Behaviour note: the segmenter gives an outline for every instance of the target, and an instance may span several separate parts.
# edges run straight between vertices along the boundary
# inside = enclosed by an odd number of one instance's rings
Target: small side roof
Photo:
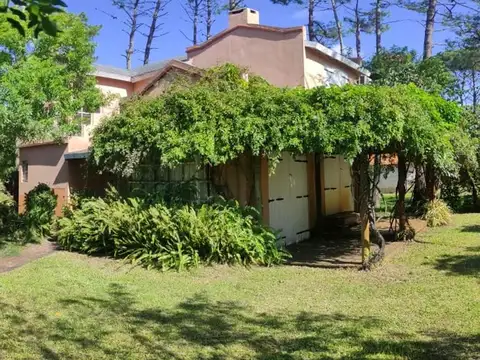
[[[371,75],[370,72],[357,63],[348,58],[329,48],[319,43],[311,41],[305,41],[305,47],[313,49],[338,61],[351,68],[358,71],[364,75],[369,77]]]
[[[140,80],[144,75],[161,70],[172,60],[176,60],[182,62],[187,60],[186,56],[180,56],[173,58],[160,61],[149,64],[133,69],[129,70],[117,67],[99,64],[95,64],[94,69],[95,67],[94,75],[96,76],[109,78],[117,80],[126,81],[132,82]]]

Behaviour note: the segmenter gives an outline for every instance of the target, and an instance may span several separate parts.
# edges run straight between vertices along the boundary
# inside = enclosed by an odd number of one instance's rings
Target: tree
[[[373,4],[373,8],[370,13],[370,20],[372,24],[374,24],[375,39],[376,49],[376,54],[380,53],[382,49],[382,34],[390,28],[385,24],[385,20],[389,15],[388,9],[391,5],[388,1],[382,0],[376,0]]]
[[[153,8],[147,10],[146,13],[150,18],[150,23],[149,30],[147,34],[145,34],[146,38],[146,42],[145,46],[143,63],[145,65],[149,63],[152,46],[154,40],[163,34],[158,34],[164,24],[159,22],[159,20],[167,15],[166,8],[167,4],[172,0],[155,0],[153,3]]]
[[[343,54],[345,50],[343,40],[343,27],[342,20],[340,16],[340,8],[351,1],[349,0],[270,0],[275,4],[287,5],[294,4],[307,8],[308,16],[307,26],[308,32],[308,37],[310,41],[316,41],[325,44],[326,46],[330,46],[336,43],[339,43],[341,53]],[[331,11],[334,21],[322,21],[314,18],[317,11]]]
[[[205,0],[186,0],[182,5],[183,9],[188,18],[188,19],[192,26],[192,37],[190,38],[184,34],[185,37],[191,41],[193,45],[197,45],[199,36],[199,26],[201,19],[203,11],[204,13]],[[211,29],[212,28],[208,28],[207,33],[210,33]],[[209,22],[207,18],[207,28]]]
[[[128,36],[128,43],[124,56],[126,60],[126,69],[131,69],[132,65],[132,57],[135,52],[135,37],[140,28],[144,25],[141,21],[141,19],[146,13],[145,0],[113,0],[113,5],[122,11],[125,17],[122,21],[125,26],[123,30]],[[117,17],[110,15],[115,19]]]
[[[205,0],[206,4],[205,5],[205,9],[204,20],[206,31],[206,40],[210,39],[211,36],[212,26],[214,22],[214,15],[218,12],[219,6],[217,0]]]
[[[78,131],[80,125],[75,120],[76,113],[83,108],[87,111],[94,111],[102,102],[101,92],[96,88],[96,79],[92,76],[95,46],[93,39],[100,28],[87,25],[86,16],[63,13],[50,15],[62,30],[54,37],[41,33],[35,39],[35,30],[28,30],[23,37],[5,21],[6,14],[0,15],[0,42],[2,49],[0,60],[2,71],[0,78],[0,134],[0,178],[5,176],[15,167],[15,153],[18,141],[24,141],[62,138]],[[21,21],[21,25],[26,27],[25,23]]]
[[[244,0],[228,0],[227,9],[228,11],[232,11],[243,7],[245,6],[245,4]]]
[[[26,36],[26,29],[33,29],[36,38],[42,31],[49,35],[55,36],[58,31],[56,24],[49,15],[61,12],[67,7],[66,3],[61,0],[12,0],[13,6],[9,5],[9,1],[4,1],[5,5],[0,6],[0,13],[7,14],[9,15],[3,19],[5,20],[23,36]]]
[[[347,16],[344,20],[350,25],[349,33],[354,33],[355,37],[356,51],[356,55],[358,59],[362,59],[362,55],[361,36],[362,32],[365,33],[371,33],[373,29],[368,17],[368,13],[364,12],[360,7],[360,0],[355,0],[355,6],[353,9],[349,9],[352,14],[351,16]]]

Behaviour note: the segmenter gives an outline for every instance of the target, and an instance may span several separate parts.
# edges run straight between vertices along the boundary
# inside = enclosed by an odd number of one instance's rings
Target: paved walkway
[[[0,273],[8,272],[15,269],[20,267],[30,262],[48,255],[56,251],[57,248],[55,244],[48,241],[45,241],[40,244],[29,244],[21,251],[20,255],[8,257],[0,258]]]

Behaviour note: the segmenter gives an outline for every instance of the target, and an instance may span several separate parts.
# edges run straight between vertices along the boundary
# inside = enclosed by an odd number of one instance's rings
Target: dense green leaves
[[[138,198],[121,199],[115,192],[110,192],[106,199],[87,199],[82,202],[80,208],[68,212],[67,216],[59,220],[57,234],[59,243],[68,250],[84,252],[90,254],[105,254],[125,259],[149,268],[182,270],[203,264],[212,264],[216,263],[248,265],[252,264],[265,265],[279,264],[285,260],[287,254],[277,248],[275,234],[260,223],[255,209],[238,207],[238,204],[224,202],[197,206],[187,205],[172,207],[159,202],[153,204]]]
[[[26,30],[32,30],[35,36],[38,37],[41,32],[43,32],[51,36],[56,36],[58,32],[57,24],[51,15],[57,13],[62,13],[67,6],[66,3],[61,0],[12,0],[13,6],[9,6],[7,1],[7,5],[0,6],[0,12],[8,15],[6,20],[21,36],[26,37]]]
[[[438,96],[429,94],[412,85],[392,87],[370,86],[319,87],[312,90],[277,88],[252,75],[245,81],[244,71],[230,64],[209,70],[198,82],[173,86],[168,92],[157,98],[132,99],[123,104],[122,111],[106,121],[94,132],[92,157],[100,168],[128,176],[147,155],[153,153],[159,154],[161,165],[174,166],[188,159],[197,158],[206,163],[216,165],[225,163],[245,152],[267,156],[274,164],[282,150],[297,153],[321,152],[343,154],[352,159],[361,152],[392,152],[404,150],[411,156],[428,157],[434,160],[439,167],[450,167],[452,162],[450,135],[460,114],[457,106],[444,100]]]
[[[79,124],[72,121],[79,109],[92,110],[98,108],[102,101],[101,93],[96,87],[96,80],[92,75],[95,46],[92,40],[100,28],[87,25],[87,20],[84,15],[62,14],[50,15],[64,30],[55,37],[48,36],[42,33],[36,38],[31,30],[23,37],[3,20],[9,15],[0,14],[0,101],[2,105],[0,109],[0,179],[9,172],[15,164],[15,150],[18,141],[61,138],[78,130]]]

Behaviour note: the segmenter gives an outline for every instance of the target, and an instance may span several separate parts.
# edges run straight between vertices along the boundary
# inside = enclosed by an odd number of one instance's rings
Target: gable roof
[[[298,32],[303,32],[304,29],[303,26],[284,28],[269,26],[253,24],[239,24],[237,25],[226,29],[215,35],[206,41],[200,44],[192,46],[187,48],[186,51],[188,53],[195,50],[204,48],[220,39],[225,37],[232,32],[236,30],[241,28],[250,29],[258,29],[271,32],[283,33]]]
[[[163,68],[141,92],[140,95],[144,95],[154,88],[162,78],[172,70],[179,70],[185,73],[198,74],[202,71],[201,69],[182,61],[174,60],[170,60]]]
[[[133,69],[129,70],[112,66],[97,64],[93,67],[95,68],[94,75],[96,76],[109,78],[119,80],[131,82],[142,80],[147,75],[152,73],[163,69],[170,61],[175,60],[182,62],[187,60],[185,56],[179,56],[172,59],[168,59],[156,62],[149,64]]]

